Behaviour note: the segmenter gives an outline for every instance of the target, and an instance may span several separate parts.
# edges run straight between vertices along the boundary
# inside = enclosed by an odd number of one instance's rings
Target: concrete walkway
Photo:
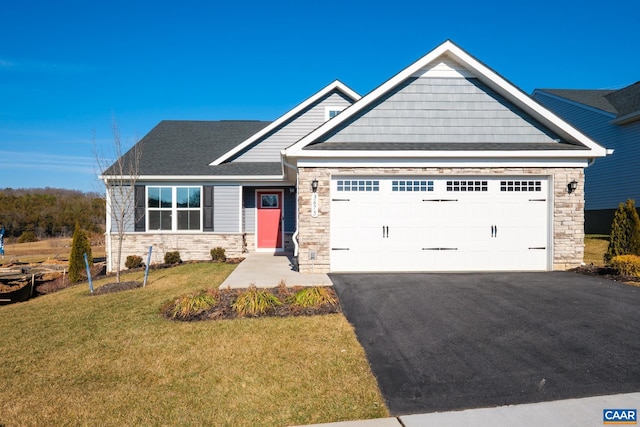
[[[292,262],[292,255],[284,253],[280,254],[257,252],[250,252],[245,258],[220,286],[221,289],[228,288],[246,288],[253,284],[258,287],[275,287],[283,280],[287,287],[297,286],[332,285],[332,282],[326,274],[302,274],[294,270]]]
[[[466,426],[471,427],[510,427],[514,426],[529,427],[568,427],[603,426],[603,409],[640,409],[640,393],[601,396],[536,403],[448,412],[441,412],[394,417],[390,418],[320,424],[315,426],[330,427],[423,427],[427,426],[450,427]]]

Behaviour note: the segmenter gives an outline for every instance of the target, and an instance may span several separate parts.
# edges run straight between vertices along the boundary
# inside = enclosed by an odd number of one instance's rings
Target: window
[[[483,181],[462,180],[460,181],[446,181],[446,191],[461,192],[484,192],[488,191],[488,181]]]
[[[500,192],[538,192],[542,191],[541,181],[501,181],[500,186]]]
[[[353,192],[360,191],[360,192],[367,191],[379,191],[379,180],[337,180],[337,191],[349,191]]]
[[[165,230],[169,231],[184,230],[201,230],[201,187],[147,187],[148,230]]]
[[[347,107],[341,106],[328,106],[326,107],[325,108],[325,121],[326,121],[336,116]]]
[[[397,192],[417,192],[434,191],[434,182],[425,180],[392,180],[392,191]]]

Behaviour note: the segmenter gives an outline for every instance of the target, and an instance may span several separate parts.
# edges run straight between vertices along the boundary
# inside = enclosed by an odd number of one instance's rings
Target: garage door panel
[[[337,249],[331,252],[331,271],[444,271],[547,270],[549,255],[549,206],[546,179],[502,178],[467,178],[447,179],[425,178],[400,180],[375,177],[365,178],[365,182],[378,183],[375,191],[354,191],[353,185],[349,194],[336,192],[336,186],[332,185],[331,226],[331,247]],[[350,199],[345,204],[336,200]]]

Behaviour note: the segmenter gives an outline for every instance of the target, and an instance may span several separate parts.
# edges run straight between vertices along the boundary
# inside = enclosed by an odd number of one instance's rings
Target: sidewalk
[[[327,274],[301,274],[293,269],[292,258],[291,254],[284,253],[280,254],[257,252],[250,252],[245,258],[220,286],[221,289],[229,287],[232,288],[246,288],[253,284],[258,287],[275,287],[282,281],[289,287],[296,286],[333,285]]]
[[[423,427],[427,426],[448,427],[466,426],[471,427],[511,427],[515,426],[524,427],[572,427],[603,426],[603,409],[640,409],[640,393],[631,393],[574,399],[488,408],[472,409],[460,411],[400,416],[396,418],[389,418],[321,424],[315,425],[325,427]]]

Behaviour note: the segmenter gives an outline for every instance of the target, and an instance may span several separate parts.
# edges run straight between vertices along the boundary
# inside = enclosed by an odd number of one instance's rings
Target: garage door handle
[[[349,248],[331,248],[332,251],[341,251],[350,250]]]
[[[491,237],[493,238],[497,237],[497,227],[496,225],[492,225],[491,228]]]
[[[540,201],[544,202],[547,200],[545,199],[529,199],[529,201]]]
[[[445,251],[458,250],[458,248],[452,248],[440,247],[436,247],[434,248],[422,248],[422,250],[437,251]]]
[[[389,236],[389,227],[387,226],[382,226],[382,230],[383,238],[388,238]]]
[[[424,199],[421,201],[426,202],[456,202],[459,200],[457,199]]]
[[[347,202],[351,200],[349,199],[332,199],[332,201],[347,201]]]
[[[544,250],[547,248],[545,247],[530,247],[527,249],[532,250]]]

